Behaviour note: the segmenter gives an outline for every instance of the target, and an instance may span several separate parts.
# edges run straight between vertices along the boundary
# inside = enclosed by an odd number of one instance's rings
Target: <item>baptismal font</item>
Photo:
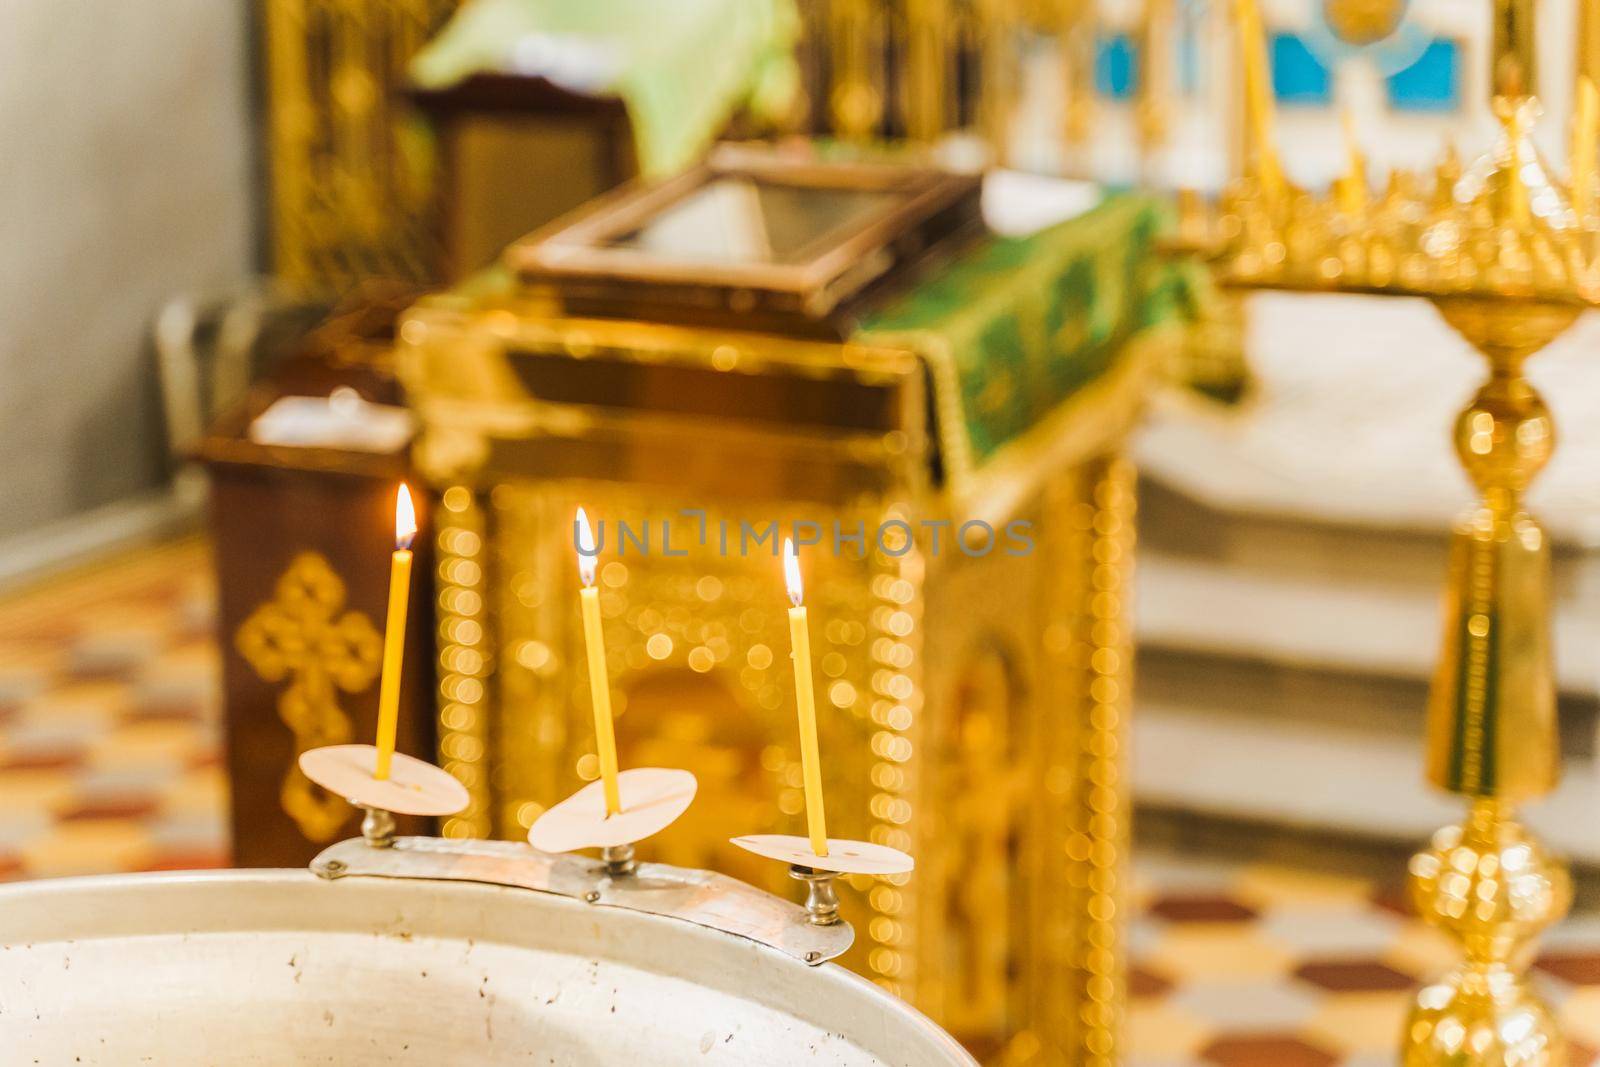
[[[1370,190],[1361,153],[1352,146],[1352,167],[1324,196],[1294,187],[1273,151],[1265,47],[1255,0],[1236,0],[1243,62],[1248,137],[1246,174],[1225,191],[1212,211],[1189,201],[1184,220],[1185,237],[1210,251],[1219,280],[1239,288],[1390,294],[1426,298],[1488,361],[1489,376],[1454,425],[1455,448],[1480,498],[1452,532],[1444,641],[1432,685],[1427,726],[1427,777],[1432,784],[1468,799],[1467,818],[1438,832],[1410,864],[1410,893],[1420,915],[1458,941],[1464,958],[1452,972],[1419,992],[1402,1034],[1402,1064],[1565,1064],[1565,1044],[1550,1010],[1531,990],[1525,971],[1534,937],[1565,914],[1571,893],[1567,869],[1515,820],[1516,807],[1550,792],[1559,777],[1560,761],[1550,635],[1549,536],[1523,504],[1528,485],[1549,459],[1555,440],[1550,412],[1524,374],[1524,363],[1600,300],[1600,220],[1596,217],[1595,155],[1600,107],[1592,81],[1579,78],[1568,179],[1552,175],[1530,138],[1541,111],[1535,88],[1534,0],[1493,0],[1492,103],[1498,133],[1489,153],[1464,166],[1451,148],[1431,174],[1395,173],[1383,191]]]

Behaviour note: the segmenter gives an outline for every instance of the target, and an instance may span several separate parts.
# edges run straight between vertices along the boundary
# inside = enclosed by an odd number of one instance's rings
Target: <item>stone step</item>
[[[1197,715],[1237,716],[1241,721],[1260,719],[1269,722],[1291,721],[1307,728],[1318,727],[1382,739],[1418,739],[1424,734],[1429,682],[1424,677],[1368,673],[1142,645],[1139,650],[1135,699]],[[1558,703],[1563,754],[1573,759],[1592,760],[1596,757],[1600,724],[1600,701],[1587,694],[1561,694]]]
[[[1141,536],[1135,620],[1141,645],[1257,658],[1285,664],[1421,678],[1431,675],[1441,635],[1441,592],[1445,574],[1444,537],[1218,514],[1148,479],[1141,491]],[[1551,560],[1557,681],[1563,692],[1593,694],[1600,683],[1600,667],[1593,652],[1600,649],[1600,562],[1592,552],[1561,547]]]
[[[1314,524],[1438,533],[1474,498],[1451,444],[1452,427],[1461,408],[1486,378],[1486,363],[1423,302],[1375,296],[1259,292],[1246,300],[1246,349],[1256,386],[1244,404],[1226,408],[1174,392],[1159,397],[1136,447],[1145,474],[1224,514],[1279,517]],[[1600,535],[1600,484],[1592,474],[1600,457],[1600,364],[1592,356],[1600,342],[1600,316],[1590,315],[1528,362],[1528,375],[1550,405],[1559,442],[1555,454],[1530,491],[1530,504],[1560,544],[1594,544]]]
[[[1179,810],[1198,817],[1263,824],[1315,835],[1364,836],[1376,842],[1421,844],[1437,828],[1461,819],[1465,801],[1431,789],[1423,780],[1421,735],[1380,734],[1370,730],[1333,728],[1323,722],[1300,722],[1291,717],[1271,717],[1173,706],[1139,695],[1132,725],[1132,786],[1141,807]],[[1550,797],[1523,812],[1524,821],[1556,850],[1585,865],[1600,865],[1600,780],[1592,760],[1568,759],[1564,781]]]

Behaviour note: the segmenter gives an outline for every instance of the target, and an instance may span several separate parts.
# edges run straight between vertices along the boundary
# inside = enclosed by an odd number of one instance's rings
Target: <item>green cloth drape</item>
[[[479,72],[513,72],[531,62],[533,73],[548,74],[573,91],[621,97],[629,113],[642,172],[657,176],[678,170],[694,162],[742,106],[761,114],[776,114],[789,104],[799,80],[792,52],[800,27],[794,0],[468,0],[445,27],[412,61],[409,74],[422,88],[445,88]]]
[[[1164,207],[1154,199],[1120,194],[1078,217],[1023,238],[994,237],[985,240],[863,323],[854,338],[863,343],[911,348],[928,363],[948,476],[973,470],[1042,423],[1070,397],[1103,374],[1132,337],[1152,327],[1189,318],[1189,278],[1155,248],[1165,221]]]

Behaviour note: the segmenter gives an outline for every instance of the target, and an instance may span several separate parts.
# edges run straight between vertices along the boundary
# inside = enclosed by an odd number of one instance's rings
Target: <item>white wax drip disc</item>
[[[610,816],[606,812],[603,781],[596,780],[540,815],[528,832],[529,843],[543,852],[562,853],[587,848],[604,848],[631,844],[660,832],[682,815],[691,804],[697,789],[697,778],[685,769],[635,768],[620,772],[617,779],[622,811]]]
[[[909,873],[914,869],[914,860],[910,855],[889,847],[867,842],[843,839],[827,839],[828,856],[819,856],[813,851],[809,838],[801,836],[764,834],[742,836],[731,839],[731,843],[757,855],[787,863],[840,874],[891,875]]]
[[[425,761],[399,753],[392,756],[389,779],[381,780],[374,777],[377,755],[376,746],[362,744],[349,744],[317,748],[301,754],[298,761],[301,771],[314,783],[356,805],[383,809],[394,813],[419,816],[444,816],[458,813],[469,804],[469,796],[464,786],[445,770]]]

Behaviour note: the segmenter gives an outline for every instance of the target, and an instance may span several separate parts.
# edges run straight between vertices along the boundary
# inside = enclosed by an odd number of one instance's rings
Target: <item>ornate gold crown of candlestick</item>
[[[1596,99],[1592,83],[1581,82],[1569,181],[1555,179],[1529,137],[1540,110],[1534,89],[1533,0],[1494,0],[1493,107],[1500,126],[1491,151],[1467,167],[1450,150],[1430,176],[1396,172],[1382,191],[1370,190],[1360,153],[1352,146],[1352,169],[1320,197],[1290,184],[1271,149],[1264,45],[1254,0],[1236,0],[1245,74],[1249,170],[1208,213],[1188,201],[1184,238],[1210,251],[1222,281],[1239,287],[1399,294],[1426,298],[1489,361],[1489,378],[1456,422],[1455,447],[1481,498],[1453,532],[1443,652],[1432,685],[1428,719],[1428,777],[1432,783],[1471,800],[1465,822],[1443,830],[1410,863],[1412,896],[1422,916],[1459,940],[1465,959],[1453,972],[1419,992],[1402,1037],[1403,1064],[1561,1065],[1566,1049],[1550,1011],[1530,990],[1524,971],[1533,937],[1564,914],[1571,894],[1567,870],[1512,819],[1515,805],[1546,794],[1558,780],[1560,761],[1551,657],[1548,536],[1522,504],[1526,488],[1551,455],[1554,440],[1549,410],[1523,374],[1524,361],[1567,329],[1584,309],[1600,302],[1600,224],[1595,211]]]

